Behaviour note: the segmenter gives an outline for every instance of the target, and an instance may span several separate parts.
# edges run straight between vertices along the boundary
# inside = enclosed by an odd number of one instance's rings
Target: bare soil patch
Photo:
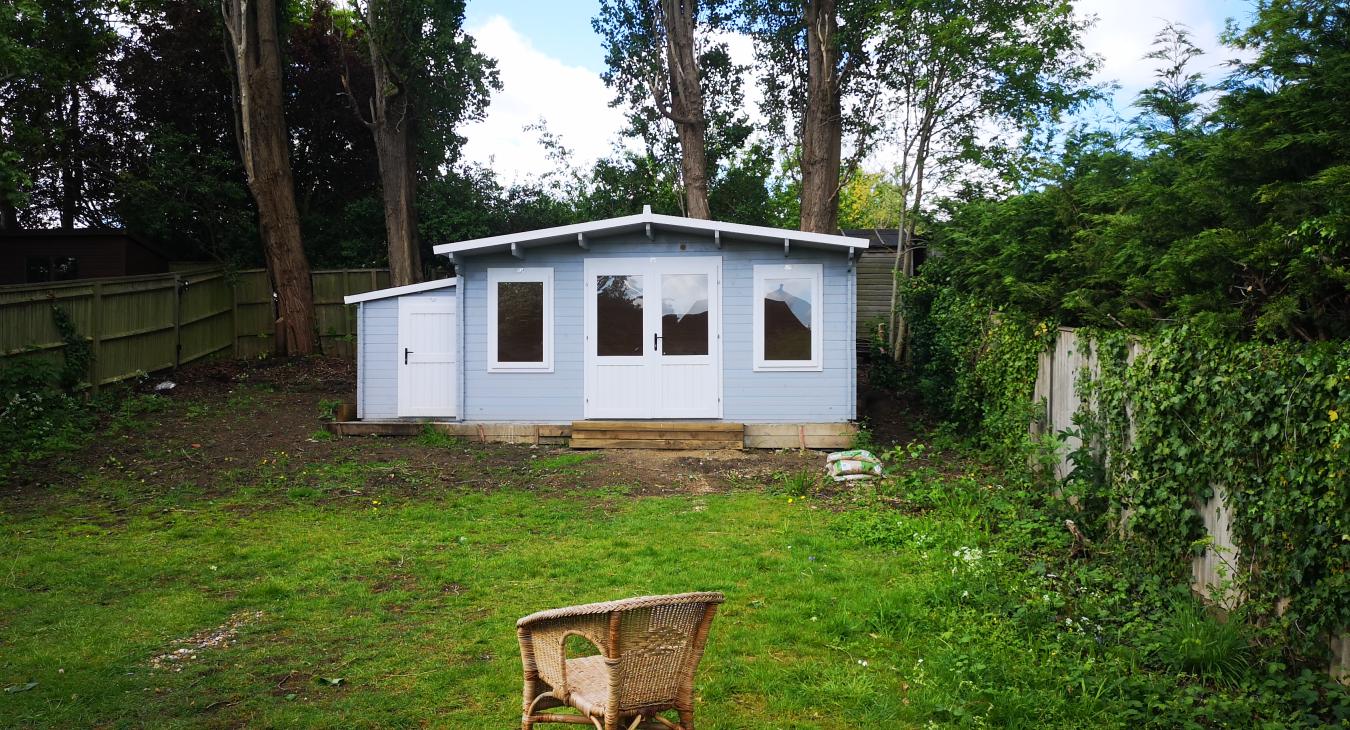
[[[303,359],[246,361],[225,360],[191,365],[168,377],[151,379],[139,388],[151,406],[127,423],[105,423],[85,447],[29,466],[0,498],[9,509],[39,508],[51,498],[90,490],[102,497],[109,483],[120,484],[116,500],[125,503],[182,495],[209,499],[228,495],[243,486],[267,483],[283,494],[292,487],[321,491],[323,499],[367,508],[370,496],[396,494],[427,496],[463,489],[525,488],[555,493],[609,488],[635,496],[686,493],[708,493],[761,486],[801,470],[823,471],[823,453],[811,451],[698,451],[626,450],[576,451],[552,447],[455,441],[431,443],[416,437],[332,437],[321,430],[334,402],[353,400],[355,372],[351,362],[340,358],[311,357]],[[155,384],[167,379],[176,384],[167,394],[151,395]],[[247,512],[271,507],[264,498],[238,507]],[[339,479],[334,470],[358,475],[356,484]]]

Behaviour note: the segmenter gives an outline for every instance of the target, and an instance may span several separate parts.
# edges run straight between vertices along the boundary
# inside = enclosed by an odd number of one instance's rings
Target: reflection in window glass
[[[709,297],[708,276],[704,274],[665,274],[661,280],[662,310],[661,350],[663,355],[707,355],[709,342]]]
[[[597,356],[642,356],[643,350],[643,277],[639,275],[606,275],[596,277]]]
[[[52,279],[56,281],[63,281],[72,280],[78,278],[78,267],[77,260],[73,257],[56,257],[53,259],[52,272]]]
[[[771,279],[765,279],[763,308],[764,360],[807,361],[812,360],[812,281],[807,279]]]
[[[544,283],[540,281],[506,281],[497,283],[497,362],[511,362],[542,363],[544,358],[544,304],[543,299]]]

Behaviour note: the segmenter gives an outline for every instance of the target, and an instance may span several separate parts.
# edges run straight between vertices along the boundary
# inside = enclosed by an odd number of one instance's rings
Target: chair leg
[[[682,730],[694,730],[693,715],[693,710],[678,710]]]

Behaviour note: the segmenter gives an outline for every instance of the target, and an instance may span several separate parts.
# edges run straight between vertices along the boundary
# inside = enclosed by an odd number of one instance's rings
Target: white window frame
[[[754,355],[753,370],[769,372],[823,371],[823,268],[821,264],[788,263],[779,265],[754,265],[753,270],[753,349]],[[811,346],[812,356],[811,360],[766,360],[764,344],[764,312],[762,304],[765,294],[765,281],[771,279],[798,279],[810,281],[812,296]]]
[[[517,373],[552,373],[554,368],[554,310],[553,269],[549,267],[488,268],[487,316],[488,372]],[[498,284],[504,282],[539,282],[543,284],[543,360],[539,362],[498,362]]]

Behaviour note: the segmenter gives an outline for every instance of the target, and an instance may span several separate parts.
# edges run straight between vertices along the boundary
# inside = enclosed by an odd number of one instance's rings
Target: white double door
[[[721,391],[721,257],[587,258],[584,263],[585,417],[589,419],[622,418],[645,419],[720,418],[722,414]]]

